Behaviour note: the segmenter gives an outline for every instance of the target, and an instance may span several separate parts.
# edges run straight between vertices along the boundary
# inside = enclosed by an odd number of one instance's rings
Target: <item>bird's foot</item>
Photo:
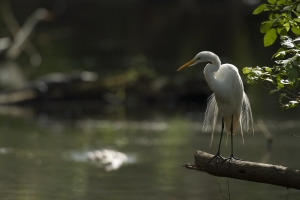
[[[233,159],[235,160],[238,160],[243,161],[243,160],[238,158],[233,155],[230,156],[230,157],[223,159],[222,163],[223,163],[228,160],[229,160],[230,165]]]
[[[218,163],[219,159],[222,159],[223,160],[222,164],[224,162],[224,158],[219,154],[221,153],[218,153],[210,159],[207,163],[206,166],[213,160],[216,158],[216,160],[217,166],[219,162]]]

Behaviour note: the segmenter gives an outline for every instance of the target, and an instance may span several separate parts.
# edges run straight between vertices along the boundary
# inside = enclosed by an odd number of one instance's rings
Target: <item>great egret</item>
[[[239,124],[240,124],[242,137],[243,135],[243,130],[248,131],[249,127],[249,121],[251,121],[253,133],[254,131],[252,114],[250,104],[247,96],[244,91],[243,83],[239,74],[238,70],[234,65],[228,64],[222,64],[218,56],[211,52],[207,51],[202,51],[196,55],[193,59],[176,70],[178,71],[186,67],[191,66],[203,62],[209,62],[204,69],[204,75],[209,87],[214,93],[209,97],[208,101],[207,110],[206,109],[202,130],[206,131],[212,126],[212,132],[211,143],[213,139],[214,131],[217,120],[218,113],[219,111],[222,118],[222,128],[220,140],[217,154],[211,159],[208,163],[215,158],[217,158],[217,164],[219,159],[223,159],[223,162],[229,159],[231,164],[232,159],[240,160],[233,155],[233,137]],[[224,127],[224,124],[227,134],[231,134],[231,156],[225,159],[221,156],[220,151],[221,144]]]

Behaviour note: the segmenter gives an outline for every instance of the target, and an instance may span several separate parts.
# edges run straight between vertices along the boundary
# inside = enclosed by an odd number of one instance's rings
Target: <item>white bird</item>
[[[204,69],[204,75],[209,87],[214,93],[209,97],[208,101],[207,110],[206,109],[202,130],[207,131],[211,126],[212,132],[211,143],[213,138],[213,137],[218,115],[220,113],[222,120],[222,128],[220,140],[217,154],[211,159],[210,159],[208,163],[215,158],[217,158],[217,164],[219,159],[223,159],[223,162],[229,159],[231,164],[232,159],[240,160],[233,155],[233,136],[236,132],[238,125],[240,125],[242,137],[243,135],[243,130],[248,131],[249,127],[249,122],[251,122],[253,132],[254,134],[252,113],[248,98],[244,91],[243,83],[239,74],[238,70],[234,65],[228,64],[222,64],[218,56],[211,52],[207,51],[202,51],[196,55],[193,59],[180,67],[177,71],[189,66],[204,62],[208,62]],[[231,156],[225,159],[221,156],[220,151],[221,144],[224,127],[225,126],[226,133],[231,135]]]

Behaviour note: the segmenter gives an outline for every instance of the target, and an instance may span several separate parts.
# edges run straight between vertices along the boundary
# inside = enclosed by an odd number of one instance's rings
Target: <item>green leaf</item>
[[[272,58],[275,59],[275,65],[272,67],[257,67],[253,68],[247,67],[243,68],[243,73],[247,75],[247,83],[260,83],[265,82],[269,84],[274,84],[275,88],[269,92],[272,93],[279,92],[279,102],[283,108],[287,109],[300,105],[300,95],[293,96],[293,92],[299,92],[294,90],[300,85],[300,9],[300,0],[267,0],[268,4],[264,4],[257,7],[253,12],[253,14],[258,14],[264,11],[268,14],[267,19],[263,21],[260,27],[260,32],[264,34],[263,42],[265,47],[273,45],[279,35],[281,45]]]
[[[289,58],[285,60],[276,60],[275,63],[282,65],[286,65],[290,63],[291,62],[291,58]]]
[[[284,4],[287,5],[292,5],[294,3],[293,0],[286,0],[288,1]],[[297,1],[299,0],[295,0]]]
[[[294,66],[299,67],[300,67],[300,60],[294,60],[292,63]],[[298,55],[297,57],[299,57]]]
[[[299,13],[300,11],[300,5],[299,3],[296,9]]]
[[[259,70],[252,70],[251,73],[258,77],[262,75],[262,72]]]
[[[291,11],[293,7],[291,6],[287,6],[283,8],[283,11]]]
[[[279,57],[283,57],[287,54],[286,53],[285,51],[281,51],[279,52],[274,54],[273,57],[277,58]]]
[[[266,7],[266,4],[262,4],[258,6],[253,12],[254,15],[256,15],[262,12],[262,10],[263,12]]]
[[[265,71],[270,72],[272,72],[272,69],[269,67],[264,67]]]
[[[270,91],[269,94],[273,94],[277,92],[279,92],[280,89],[274,89]]]
[[[275,29],[273,28],[271,29],[265,34],[264,39],[264,45],[265,47],[269,46],[273,44],[277,38],[277,34]]]
[[[281,90],[279,89],[284,88],[284,85],[281,81],[282,79],[280,74],[279,73],[276,77],[277,83],[277,89]]]
[[[284,109],[288,109],[293,108],[297,106],[299,102],[297,101],[289,101],[289,103],[284,105],[283,106]]]
[[[278,27],[277,29],[277,33],[281,36],[283,36],[287,35],[287,31],[285,27]]]
[[[275,13],[271,12],[269,12],[268,17],[270,20],[273,20],[277,18]]]
[[[286,20],[286,18],[282,19],[278,18],[280,19],[277,19],[277,23],[280,25],[277,27],[282,27],[283,23],[284,24]]]
[[[286,104],[282,106],[283,110],[289,109],[288,108],[288,104]]]
[[[277,5],[284,5],[286,2],[286,0],[278,0],[277,3]]]
[[[272,57],[272,58],[276,58],[281,56],[281,54],[279,53],[275,53]]]
[[[277,89],[281,89],[284,88],[284,84],[280,83],[282,82],[277,82]]]
[[[286,31],[289,31],[290,29],[290,24],[288,23],[284,23],[283,25],[286,29]]]
[[[284,18],[288,18],[288,17],[287,13],[284,12],[280,15],[283,16]]]
[[[291,27],[293,28],[291,29],[293,33],[296,33],[294,34],[299,35],[300,33],[300,27],[298,26],[293,26],[295,27]]]
[[[299,17],[300,15],[300,13],[297,12],[293,10],[292,11],[295,15]]]
[[[282,8],[278,6],[276,6],[272,8],[274,9],[272,10],[278,11]]]
[[[292,84],[296,82],[298,80],[299,74],[297,67],[293,65],[292,65],[288,67],[287,68],[287,73],[288,79]]]
[[[257,78],[249,75],[248,73],[247,79],[247,83],[250,84],[255,84],[257,80]]]
[[[243,71],[243,74],[249,74],[252,70],[252,68],[248,67],[244,67],[242,71]]]
[[[265,33],[269,31],[272,26],[274,21],[266,21],[262,23],[260,28],[260,32],[263,33]]]

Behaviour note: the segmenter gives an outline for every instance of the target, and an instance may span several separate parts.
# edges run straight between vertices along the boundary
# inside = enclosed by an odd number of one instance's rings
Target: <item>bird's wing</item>
[[[202,131],[205,132],[206,132],[210,130],[212,131],[211,141],[210,143],[210,147],[212,144],[213,139],[214,135],[214,132],[217,120],[218,114],[218,108],[217,103],[215,98],[215,94],[213,93],[210,97],[209,95],[207,106],[203,123]]]
[[[245,92],[244,91],[243,96],[242,106],[240,118],[241,131],[243,134],[243,130],[246,131],[250,130],[249,129],[249,123],[251,123],[252,129],[254,135],[253,120],[252,113],[250,103],[248,98]]]

